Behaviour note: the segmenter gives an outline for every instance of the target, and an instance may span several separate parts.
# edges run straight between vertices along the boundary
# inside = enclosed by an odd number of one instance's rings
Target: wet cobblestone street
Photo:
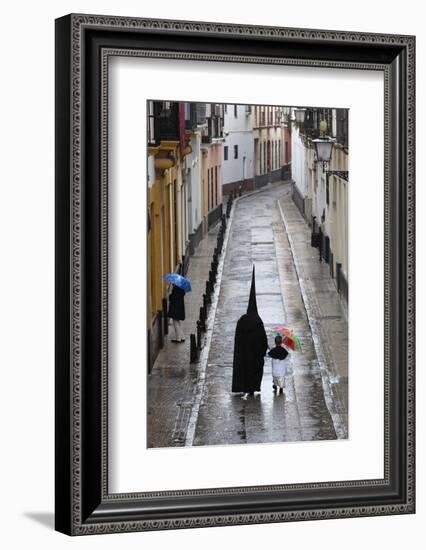
[[[190,365],[188,346],[181,346],[178,351],[167,342],[148,378],[148,447],[185,445],[217,445],[274,442],[324,440],[347,437],[347,320],[327,265],[318,261],[318,251],[310,246],[310,231],[293,202],[290,183],[279,183],[236,201],[226,248],[214,322],[210,328],[209,349],[205,351],[205,361]],[[240,395],[231,393],[234,334],[237,320],[246,311],[253,263],[256,268],[257,309],[264,322],[270,346],[274,345],[272,325],[287,323],[301,339],[302,351],[290,353],[293,373],[286,381],[286,395],[273,394],[270,360],[266,357],[261,392],[243,401]],[[197,258],[207,251],[208,239],[204,240],[191,261],[193,273],[188,276],[195,282]],[[185,330],[188,340],[193,328],[188,325]],[[196,286],[192,294],[195,302],[197,290]],[[199,258],[198,271],[203,270]]]

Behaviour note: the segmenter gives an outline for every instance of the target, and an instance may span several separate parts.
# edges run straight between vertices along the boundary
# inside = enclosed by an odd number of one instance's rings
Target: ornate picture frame
[[[411,36],[178,21],[72,14],[56,20],[56,412],[56,530],[71,535],[78,535],[196,527],[415,513],[414,371],[415,151],[415,38]],[[226,61],[382,71],[384,78],[384,130],[385,288],[384,479],[204,489],[117,494],[108,492],[108,356],[107,349],[108,280],[107,276],[108,180],[107,130],[108,126],[108,58],[115,55],[208,61]]]

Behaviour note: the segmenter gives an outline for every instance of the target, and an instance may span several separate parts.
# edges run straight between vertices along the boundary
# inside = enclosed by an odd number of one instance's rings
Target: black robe
[[[169,296],[169,300],[168,317],[177,320],[185,320],[185,310],[184,301],[185,291],[178,287],[173,285],[172,291]]]
[[[250,312],[245,314],[238,320],[235,335],[233,367],[232,392],[241,392],[248,393],[260,390],[263,375],[264,359],[268,345],[267,338],[263,323],[257,312]]]

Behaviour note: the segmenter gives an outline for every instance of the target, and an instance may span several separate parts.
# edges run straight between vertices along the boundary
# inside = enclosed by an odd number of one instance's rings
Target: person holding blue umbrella
[[[186,292],[191,291],[190,281],[181,275],[176,273],[164,275],[164,279],[170,282],[173,286],[169,298],[168,317],[172,318],[175,332],[175,339],[170,340],[174,343],[182,343],[186,341],[181,322],[185,319],[185,308],[184,299]]]

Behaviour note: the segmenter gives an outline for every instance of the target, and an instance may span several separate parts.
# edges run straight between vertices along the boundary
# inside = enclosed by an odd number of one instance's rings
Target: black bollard
[[[167,303],[167,299],[165,298],[163,298],[162,303],[163,318],[164,324],[163,329],[164,335],[167,335],[168,333],[168,328]]]
[[[205,332],[206,330],[206,311],[202,306],[200,309],[200,326],[202,331]]]
[[[200,321],[197,321],[197,346],[198,350],[200,350],[202,346],[202,337],[201,330]]]
[[[197,347],[195,334],[190,333],[190,362],[193,363],[197,361],[198,357],[198,352]]]

